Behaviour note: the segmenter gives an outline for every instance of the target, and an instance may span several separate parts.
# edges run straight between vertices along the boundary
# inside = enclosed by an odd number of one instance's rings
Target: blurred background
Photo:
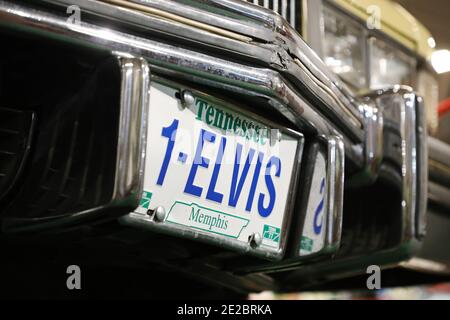
[[[400,4],[426,26],[436,40],[436,49],[443,50],[450,50],[450,19],[449,15],[450,11],[450,1],[446,0],[430,0],[426,1],[422,0],[395,0]],[[450,144],[450,111],[440,116],[439,130],[436,136]],[[440,101],[444,101],[450,97],[450,72],[439,74],[439,85]]]

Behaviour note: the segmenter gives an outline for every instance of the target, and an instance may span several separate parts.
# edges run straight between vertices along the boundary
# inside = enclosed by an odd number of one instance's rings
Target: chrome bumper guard
[[[320,278],[330,280],[338,279],[342,277],[365,273],[367,267],[371,265],[378,265],[386,268],[390,268],[401,265],[403,261],[411,259],[419,252],[426,229],[427,194],[428,176],[428,154],[426,128],[424,113],[423,99],[415,94],[411,88],[397,86],[390,89],[377,91],[366,97],[365,101],[371,101],[378,110],[378,116],[383,119],[378,123],[384,123],[382,132],[383,154],[380,164],[398,162],[398,167],[394,164],[395,170],[387,170],[388,174],[399,174],[401,189],[400,222],[398,228],[398,238],[388,246],[368,249],[363,252],[354,252],[339,249],[332,260],[319,261],[313,264],[302,264],[286,263],[279,268],[290,273],[284,280],[287,285],[295,286],[301,284],[306,286],[311,284],[311,279]],[[377,172],[381,174],[383,164]],[[371,230],[361,230],[362,234]],[[344,232],[346,222],[344,214]],[[395,230],[396,226],[392,226],[390,230]],[[392,130],[395,134],[389,134]]]
[[[391,89],[378,91],[373,97],[383,116],[385,122],[390,121],[399,127],[401,143],[400,145],[401,163],[402,191],[402,212],[403,220],[401,241],[409,241],[415,239],[419,240],[425,236],[426,222],[425,220],[427,204],[428,168],[427,127],[424,112],[424,103],[422,98],[413,92],[411,88],[405,87],[395,87]],[[390,143],[385,141],[384,150],[386,151]]]

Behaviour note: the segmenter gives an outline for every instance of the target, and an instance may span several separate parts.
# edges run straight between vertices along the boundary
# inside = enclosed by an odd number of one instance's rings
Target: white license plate
[[[303,136],[291,130],[283,129],[269,122],[217,99],[197,92],[186,95],[178,88],[153,82],[151,90],[144,185],[144,193],[140,205],[131,216],[136,219],[146,219],[153,229],[176,235],[197,239],[272,259],[279,259],[283,256],[289,217],[293,208],[295,186],[303,144]]]
[[[306,213],[304,221],[303,230],[299,252],[299,256],[307,256],[321,251],[325,245],[325,239],[327,227],[327,159],[324,152],[318,151],[315,157],[311,181],[308,198],[306,205]]]
[[[308,158],[305,170],[309,174],[303,184],[303,203],[301,205],[300,216],[303,220],[301,223],[300,240],[298,246],[297,257],[306,258],[328,257],[336,252],[340,245],[342,229],[343,193],[344,179],[344,146],[342,141],[339,137],[331,136],[326,141],[321,140],[312,144],[308,150]]]

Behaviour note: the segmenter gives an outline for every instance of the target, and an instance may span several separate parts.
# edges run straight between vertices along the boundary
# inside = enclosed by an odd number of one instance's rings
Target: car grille
[[[0,109],[0,178],[0,186],[5,192],[4,182],[9,185],[19,167],[24,167],[22,175],[14,190],[2,204],[0,210],[2,217],[16,219],[50,218],[87,210],[107,204],[112,198],[115,176],[120,94],[120,72],[115,58],[106,59],[102,56],[98,56],[52,44],[42,45],[36,40],[15,39],[1,34],[1,40],[10,45],[0,53],[2,76],[9,81],[2,82],[0,93],[0,104],[8,109]],[[32,142],[28,141],[30,122],[30,111],[36,117]],[[26,160],[22,162],[28,144],[31,150]]]
[[[280,14],[284,18],[298,31],[300,31],[300,26],[301,18],[300,14],[301,10],[301,2],[297,0],[242,0],[244,1],[253,3],[274,11]]]
[[[0,108],[0,201],[2,201],[5,197],[13,188],[16,184],[24,168],[24,164],[29,154],[33,126],[35,117],[33,112],[23,111],[4,108]]]

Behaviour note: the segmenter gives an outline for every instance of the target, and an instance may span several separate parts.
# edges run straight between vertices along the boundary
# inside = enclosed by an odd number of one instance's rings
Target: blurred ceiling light
[[[437,73],[442,74],[440,73],[450,72],[450,51],[448,50],[438,50],[434,52],[433,53],[431,57],[431,63],[433,67]]]
[[[436,47],[436,43],[434,38],[433,37],[429,37],[427,41],[428,41],[428,46],[429,44],[430,48],[434,49]]]

